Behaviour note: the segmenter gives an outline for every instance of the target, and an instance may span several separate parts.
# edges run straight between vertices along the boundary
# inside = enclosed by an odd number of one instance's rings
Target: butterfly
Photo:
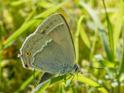
[[[24,67],[27,68],[33,68],[41,70],[49,74],[57,74],[62,75],[76,71],[78,67],[75,63],[75,59],[76,59],[74,44],[72,39],[72,35],[71,34],[70,29],[63,15],[61,14],[52,14],[52,15],[45,19],[37,28],[34,32],[27,37],[23,43],[21,48],[20,49],[20,58]]]

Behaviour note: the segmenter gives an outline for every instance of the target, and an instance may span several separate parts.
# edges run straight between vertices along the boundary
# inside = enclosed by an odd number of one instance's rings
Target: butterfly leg
[[[49,79],[54,75],[47,72],[45,72],[42,76],[39,83],[41,83]]]

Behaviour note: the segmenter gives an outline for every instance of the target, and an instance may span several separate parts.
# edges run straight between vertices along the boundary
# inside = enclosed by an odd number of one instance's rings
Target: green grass
[[[7,1],[2,0],[0,3],[0,92],[6,93],[10,93],[10,91],[13,93],[44,93],[45,90],[49,93],[108,93],[124,93],[124,84],[123,86],[124,81],[123,77],[124,71],[124,16],[124,0],[118,0],[120,1],[115,0],[111,1],[112,0],[88,0],[90,1],[82,0],[64,0],[66,1],[58,0],[46,0],[48,1],[36,0],[35,2],[31,0],[17,0],[19,1],[14,0],[10,1],[11,0],[5,0]],[[84,73],[76,73],[73,75],[69,74],[51,78],[41,84],[35,84],[40,81],[41,73],[38,71],[36,71],[34,76],[34,71],[23,68],[21,61],[17,56],[20,48],[23,42],[28,35],[34,31],[40,23],[50,15],[55,13],[60,13],[64,15],[70,27],[72,34],[76,52],[76,58],[75,62],[80,66],[80,70]],[[36,78],[37,82],[34,82]]]

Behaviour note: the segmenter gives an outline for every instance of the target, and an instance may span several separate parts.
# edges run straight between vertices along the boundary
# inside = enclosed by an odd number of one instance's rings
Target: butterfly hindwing
[[[37,51],[40,49],[41,49],[41,48],[46,42],[44,41],[52,39],[48,37],[48,36],[40,34],[33,33],[29,35],[24,42],[20,50],[20,54],[21,56],[20,57],[22,61],[24,68],[26,66],[27,67],[31,67],[32,66],[31,63],[32,65],[33,56],[36,52]]]

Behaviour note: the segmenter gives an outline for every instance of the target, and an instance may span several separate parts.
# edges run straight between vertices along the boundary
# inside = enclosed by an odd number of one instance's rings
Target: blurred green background
[[[124,0],[0,0],[0,93],[31,93],[32,89],[36,93],[124,93]],[[71,30],[76,51],[76,61],[79,65],[83,74],[78,74],[64,81],[65,76],[61,76],[50,79],[46,82],[42,84],[38,85],[38,82],[43,72],[39,71],[34,71],[26,69],[22,67],[21,60],[17,57],[20,48],[23,42],[28,35],[33,32],[42,21],[46,18],[53,13],[59,13],[63,14],[67,21],[69,25]]]

